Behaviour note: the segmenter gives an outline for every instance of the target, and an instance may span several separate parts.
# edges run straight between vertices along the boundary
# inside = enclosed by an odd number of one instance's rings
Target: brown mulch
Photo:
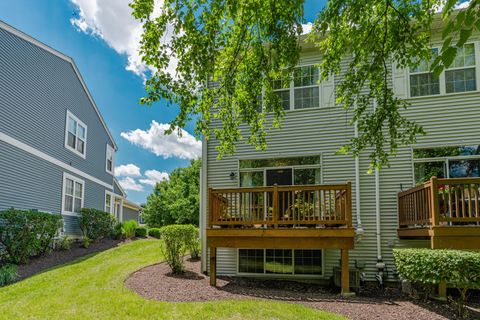
[[[54,251],[44,256],[33,258],[26,264],[18,266],[18,272],[20,279],[24,279],[33,275],[54,267],[60,265],[73,261],[81,257],[91,254],[101,252],[119,245],[120,241],[111,239],[103,239],[94,243],[93,243],[87,248],[81,247],[81,243],[77,242],[72,243],[70,250],[58,251]]]
[[[455,312],[445,305],[434,301],[430,301],[425,303],[412,300],[404,296],[396,287],[383,290],[377,289],[371,289],[353,298],[343,298],[329,289],[319,285],[289,281],[267,280],[243,278],[218,277],[217,282],[217,287],[210,287],[209,278],[200,272],[200,261],[186,261],[187,272],[183,276],[172,275],[167,264],[163,263],[150,266],[133,273],[126,281],[126,286],[143,297],[148,299],[175,302],[207,301],[229,299],[269,299],[302,304],[310,307],[344,315],[350,319],[367,320],[373,319],[392,320],[417,319],[415,320],[455,319]],[[470,319],[479,319],[477,315]]]

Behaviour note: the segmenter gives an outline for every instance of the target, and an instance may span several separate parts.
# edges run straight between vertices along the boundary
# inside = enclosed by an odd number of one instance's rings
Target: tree
[[[168,181],[161,181],[156,184],[152,193],[148,197],[142,217],[150,227],[158,227],[173,224],[193,224],[198,226],[199,220],[199,210],[200,176],[201,160],[192,160],[189,166],[184,168],[180,168],[173,170]]]
[[[336,89],[337,104],[352,114],[351,123],[358,125],[359,135],[341,148],[340,152],[357,155],[364,150],[370,152],[371,168],[387,165],[389,156],[395,153],[399,145],[413,144],[419,134],[425,134],[421,126],[403,116],[401,111],[409,106],[409,102],[396,98],[389,83],[392,73],[390,66],[393,59],[399,68],[416,67],[421,61],[431,59],[430,32],[432,23],[443,5],[442,17],[446,20],[443,47],[433,66],[437,75],[452,62],[457,48],[466,42],[475,28],[480,30],[478,1],[471,1],[468,9],[457,14],[455,10],[456,0],[429,0],[407,1],[379,0],[330,0],[319,13],[309,37],[302,36],[304,1],[248,0],[241,1],[227,0],[165,0],[159,9],[159,16],[153,15],[155,5],[160,6],[153,0],[134,0],[131,5],[135,17],[143,22],[142,59],[156,70],[146,82],[147,95],[140,102],[150,104],[161,99],[180,105],[180,112],[171,123],[171,131],[178,126],[183,128],[188,120],[196,118],[196,134],[209,138],[213,134],[218,142],[219,157],[234,153],[236,145],[245,138],[258,149],[266,149],[266,134],[269,129],[279,127],[284,113],[279,99],[273,91],[274,86],[289,83],[293,76],[293,68],[298,63],[301,44],[306,41],[314,42],[322,51],[323,57],[320,69],[322,78],[342,74]],[[346,69],[342,70],[342,61],[348,61]],[[265,116],[269,112],[273,113],[273,120]],[[220,126],[212,126],[213,121],[220,122]],[[264,109],[258,109],[262,100]]]

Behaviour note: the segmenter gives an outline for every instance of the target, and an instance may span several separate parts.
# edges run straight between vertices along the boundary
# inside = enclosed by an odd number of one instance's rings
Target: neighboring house
[[[123,210],[130,217],[135,215],[126,210],[137,210],[138,207],[125,199],[125,194],[114,178],[114,160],[117,147],[72,58],[65,55],[0,21],[0,211],[7,208],[28,209],[49,212],[53,214],[63,214],[65,225],[65,233],[79,235],[77,216],[81,208],[94,208],[110,212],[121,219]]]
[[[480,165],[480,37],[477,33],[459,52],[455,62],[436,80],[429,71],[428,62],[410,70],[393,68],[392,84],[397,96],[410,101],[412,105],[404,114],[423,126],[428,135],[418,137],[418,144],[399,148],[397,156],[391,158],[391,166],[368,174],[370,162],[368,150],[356,158],[335,153],[357,133],[355,127],[348,124],[352,114],[334,105],[335,85],[342,79],[339,75],[318,83],[319,75],[315,65],[321,61],[321,53],[310,44],[303,44],[300,64],[289,88],[277,90],[286,110],[281,129],[268,131],[266,152],[245,144],[239,144],[235,155],[217,159],[216,140],[203,141],[201,196],[201,222],[203,246],[202,269],[211,273],[211,283],[215,284],[215,275],[279,277],[311,279],[328,279],[334,275],[342,282],[342,292],[349,292],[349,280],[353,284],[362,272],[367,280],[396,280],[392,248],[416,247],[480,249],[479,173]],[[433,50],[438,50],[441,41],[440,32],[433,38]],[[443,178],[426,183],[433,176]]]

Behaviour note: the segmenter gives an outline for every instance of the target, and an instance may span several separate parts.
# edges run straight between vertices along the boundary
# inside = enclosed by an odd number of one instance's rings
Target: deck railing
[[[429,181],[423,184],[405,191],[398,193],[398,210],[399,224],[400,228],[405,227],[436,226],[441,225],[462,225],[469,224],[480,225],[480,178],[457,178],[443,179],[432,177]]]
[[[209,227],[221,226],[240,227],[263,227],[274,228],[304,226],[352,226],[351,197],[351,183],[334,185],[290,186],[280,186],[249,188],[219,189],[209,189]]]

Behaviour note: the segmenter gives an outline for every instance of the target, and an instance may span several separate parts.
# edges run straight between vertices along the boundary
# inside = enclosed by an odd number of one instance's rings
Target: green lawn
[[[191,319],[345,319],[340,316],[318,311],[295,304],[269,301],[239,301],[231,300],[202,303],[171,303],[146,300],[124,287],[124,280],[134,271],[161,260],[159,248],[161,242],[157,240],[140,240],[112,249],[42,273],[7,287],[0,288],[0,319]]]

